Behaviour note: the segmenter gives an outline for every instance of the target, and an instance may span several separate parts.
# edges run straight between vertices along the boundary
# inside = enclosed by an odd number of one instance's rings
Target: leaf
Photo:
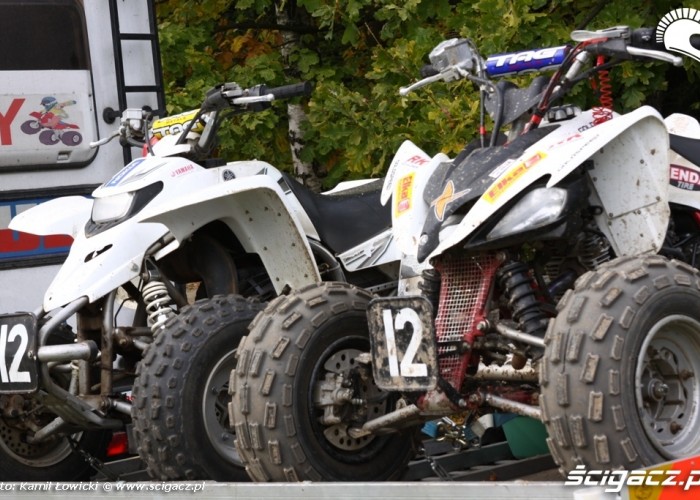
[[[359,36],[359,32],[357,28],[354,24],[348,24],[345,29],[340,43],[345,44],[353,45],[358,42]]]

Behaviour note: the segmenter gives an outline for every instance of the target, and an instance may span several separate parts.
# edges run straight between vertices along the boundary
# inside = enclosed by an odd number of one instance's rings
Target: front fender
[[[145,254],[149,247],[167,234],[167,229],[160,224],[144,224],[129,220],[87,239],[82,229],[76,236],[68,256],[44,295],[44,311],[50,311],[71,302],[79,297],[86,296],[91,303],[139,275]]]
[[[259,254],[278,295],[287,285],[293,289],[321,281],[312,252],[301,225],[285,201],[285,195],[277,183],[266,175],[256,175],[223,182],[199,191],[176,198],[149,211],[145,210],[138,217],[143,222],[157,222],[165,225],[178,242],[182,243],[196,230],[213,221],[221,221],[228,225],[247,252]]]
[[[12,219],[8,227],[13,230],[42,236],[51,235],[69,235],[75,238],[79,233],[86,222],[90,219],[92,207],[92,200],[81,196],[68,196],[49,200],[33,207],[19,214]]]
[[[581,130],[575,129],[578,125],[593,120],[592,111],[585,112],[578,119],[562,123],[560,128],[531,146],[503,173],[474,205],[456,227],[449,227],[440,234],[440,244],[427,256],[427,261],[461,242],[485,221],[538,179],[548,178],[547,187],[555,186],[587,161],[592,159],[592,167],[586,170],[592,190],[591,204],[604,210],[595,218],[600,230],[606,235],[618,256],[659,251],[663,243],[670,215],[668,193],[669,178],[668,155],[668,133],[661,117],[652,107],[644,106],[625,115],[618,116],[607,122]],[[517,177],[512,171],[520,167]],[[491,194],[497,187],[497,197]]]

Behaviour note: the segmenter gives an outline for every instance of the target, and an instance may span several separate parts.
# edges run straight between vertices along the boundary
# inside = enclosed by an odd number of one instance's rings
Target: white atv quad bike
[[[621,27],[595,32],[573,32],[576,45],[505,54],[483,60],[470,40],[447,40],[431,51],[432,74],[401,93],[438,81],[472,80],[484,95],[483,105],[495,122],[491,141],[483,147],[469,147],[452,160],[441,154],[432,158],[407,141],[399,150],[386,177],[382,201],[391,200],[394,236],[404,255],[404,269],[426,267],[419,279],[402,276],[399,297],[380,297],[347,283],[326,283],[304,288],[270,303],[239,346],[239,363],[232,375],[232,410],[240,453],[255,481],[324,480],[381,480],[398,477],[413,452],[411,440],[424,421],[460,413],[469,422],[495,409],[536,418],[545,423],[551,454],[564,473],[581,464],[595,470],[635,468],[700,453],[700,274],[695,268],[700,230],[700,199],[694,191],[700,184],[700,147],[697,121],[680,119],[673,123],[694,123],[693,137],[672,139],[685,163],[670,166],[669,133],[658,111],[646,106],[621,116],[613,112],[605,94],[602,107],[582,112],[573,106],[554,106],[575,84],[600,74],[607,93],[607,69],[622,61],[659,60],[679,65],[682,61],[654,43],[654,30]],[[556,68],[552,78],[537,77],[526,90],[490,79],[497,75]],[[506,144],[499,142],[500,127],[511,124]]]
[[[261,85],[246,90],[232,83],[210,89],[200,109],[189,115],[183,130],[178,117],[155,121],[154,131],[171,130],[153,145],[145,110],[125,110],[118,135],[125,144],[146,145],[147,155],[133,161],[93,192],[93,199],[70,197],[56,199],[20,214],[11,221],[10,229],[37,234],[71,234],[75,242],[36,312],[0,315],[0,480],[76,480],[88,477],[110,431],[134,427],[132,438],[154,479],[248,479],[238,460],[228,416],[228,381],[238,342],[264,301],[282,292],[327,279],[348,281],[386,293],[396,288],[399,255],[392,244],[389,209],[379,203],[381,181],[347,183],[326,194],[316,194],[263,161],[195,162],[209,155],[222,114],[261,111],[271,100],[308,94],[306,83],[267,89]],[[199,282],[195,303],[189,305],[187,285]]]

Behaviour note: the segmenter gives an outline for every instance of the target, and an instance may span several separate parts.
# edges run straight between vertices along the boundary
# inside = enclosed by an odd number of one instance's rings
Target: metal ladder
[[[140,33],[134,32],[122,32],[119,14],[118,0],[109,0],[109,7],[115,58],[115,69],[117,80],[117,89],[119,110],[105,109],[103,113],[103,119],[110,124],[120,116],[122,111],[130,107],[138,107],[129,101],[129,94],[146,93],[155,93],[158,109],[154,110],[155,114],[162,116],[165,114],[165,102],[163,78],[154,2],[153,0],[147,0],[148,6],[148,31]],[[124,42],[140,42],[149,44],[153,70],[153,83],[137,85],[127,84],[125,75]],[[132,160],[132,152],[130,146],[124,146],[124,158],[125,164]],[[144,1],[142,0],[129,0],[133,1]]]

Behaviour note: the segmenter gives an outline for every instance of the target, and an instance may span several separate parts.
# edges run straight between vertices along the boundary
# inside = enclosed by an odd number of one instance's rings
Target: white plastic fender
[[[44,296],[44,310],[49,311],[65,305],[82,296],[87,296],[90,302],[97,300],[116,288],[139,275],[145,254],[149,247],[160,238],[167,236],[167,230],[162,224],[146,223],[139,223],[131,219],[87,239],[83,230],[76,236],[68,256]]]
[[[610,121],[593,127],[591,111],[584,112],[579,117],[564,123],[556,130],[530,147],[507,168],[495,167],[503,171],[479,199],[457,227],[441,233],[441,241],[429,256],[428,260],[462,241],[494,213],[538,179],[549,176],[548,187],[553,187],[588,159],[594,160],[595,169],[587,172],[592,185],[592,202],[603,207],[603,213],[596,219],[600,228],[606,235],[618,256],[659,251],[663,242],[670,215],[668,204],[668,133],[659,112],[650,107],[645,106],[625,115],[618,115]]]
[[[390,165],[386,175],[380,199],[382,205],[385,205],[393,193],[396,183],[402,174],[405,174],[407,170],[414,169],[429,162],[431,157],[410,141],[406,140],[401,145],[395,154]]]
[[[395,243],[404,255],[415,255],[421,230],[422,230],[429,208],[422,197],[426,187],[432,175],[439,164],[451,160],[445,154],[439,153],[432,158],[410,141],[404,141],[395,155],[384,183],[381,200],[384,205],[391,197],[392,203],[392,229]]]
[[[18,214],[12,219],[8,227],[13,230],[42,236],[58,234],[71,236],[75,238],[85,224],[90,218],[92,207],[92,200],[81,196],[68,196],[47,201]]]
[[[226,223],[238,238],[246,250],[259,255],[278,294],[288,285],[293,289],[321,281],[311,250],[299,221],[293,214],[278,183],[267,176],[259,175],[235,179],[235,182],[223,182],[173,199],[156,207],[145,209],[135,217],[142,222],[158,222],[165,225],[177,241],[181,242],[192,234],[194,230],[216,220]]]

